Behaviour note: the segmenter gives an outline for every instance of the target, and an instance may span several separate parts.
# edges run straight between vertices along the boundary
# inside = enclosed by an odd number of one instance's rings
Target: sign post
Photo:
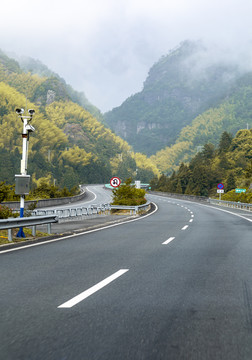
[[[219,200],[221,200],[221,194],[224,193],[224,185],[221,183],[220,182],[217,186],[217,193],[219,193]]]

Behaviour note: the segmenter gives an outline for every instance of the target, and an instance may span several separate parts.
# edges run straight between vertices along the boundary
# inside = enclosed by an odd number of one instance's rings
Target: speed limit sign
[[[110,179],[110,185],[115,188],[120,186],[121,182],[120,178],[116,177],[114,177]]]

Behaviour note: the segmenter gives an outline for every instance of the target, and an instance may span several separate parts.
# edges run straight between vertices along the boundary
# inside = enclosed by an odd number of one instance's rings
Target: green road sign
[[[245,193],[246,191],[246,189],[240,189],[239,188],[235,189],[235,192],[238,193]]]

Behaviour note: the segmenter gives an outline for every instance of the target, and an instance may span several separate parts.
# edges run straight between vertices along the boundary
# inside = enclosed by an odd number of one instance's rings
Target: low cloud
[[[151,66],[163,55],[186,39],[195,40],[202,39],[208,48],[208,53],[201,53],[201,65],[220,59],[238,64],[241,69],[250,69],[251,59],[251,20],[252,4],[250,0],[243,0],[239,3],[235,0],[212,0],[211,2],[203,0],[178,0],[173,2],[164,0],[130,0],[126,1],[118,0],[74,0],[70,2],[65,0],[34,0],[10,0],[1,5],[0,42],[0,48],[4,51],[11,51],[39,59],[61,76],[76,89],[84,91],[91,102],[103,111],[107,111],[113,107],[118,106],[129,96],[142,89],[143,83]]]

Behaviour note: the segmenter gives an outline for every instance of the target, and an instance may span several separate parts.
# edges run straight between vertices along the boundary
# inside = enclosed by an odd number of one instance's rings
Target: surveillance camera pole
[[[21,175],[27,175],[28,154],[29,134],[30,131],[28,130],[27,129],[28,122],[31,121],[34,110],[28,110],[28,111],[30,115],[28,116],[24,116],[22,115],[23,111],[23,109],[17,109],[16,111],[19,115],[23,123],[23,127],[22,138],[23,140],[22,145],[22,149],[21,170]],[[20,218],[24,217],[24,207],[25,195],[20,195]],[[23,231],[23,227],[20,227],[20,228],[16,236],[24,238],[25,236],[24,232]]]

